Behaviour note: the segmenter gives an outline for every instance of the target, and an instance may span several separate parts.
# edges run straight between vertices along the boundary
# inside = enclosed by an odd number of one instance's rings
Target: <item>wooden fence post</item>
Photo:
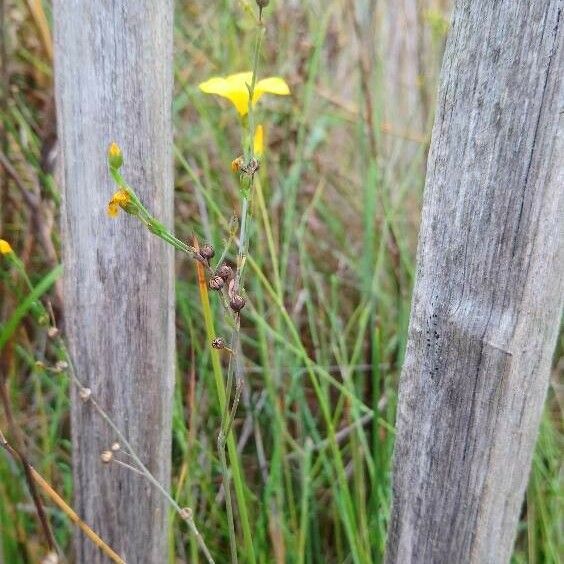
[[[92,391],[92,396],[104,408],[133,445],[141,459],[164,486],[169,487],[171,436],[171,411],[174,371],[174,317],[173,252],[161,241],[149,234],[136,219],[123,214],[113,220],[106,215],[106,205],[115,188],[107,170],[106,153],[110,141],[118,142],[125,156],[124,175],[150,209],[170,227],[173,192],[171,107],[172,89],[172,0],[113,0],[109,3],[91,0],[54,0],[55,62],[58,131],[62,158],[63,196],[62,223],[66,333],[77,375]],[[167,561],[167,506],[156,490],[142,477],[116,464],[103,465],[99,454],[110,446],[116,438],[87,402],[82,402],[74,389],[72,396],[72,426],[75,509],[129,563]],[[81,534],[76,542],[76,561],[91,564],[106,560]]]
[[[440,96],[428,164],[416,278],[406,358],[401,378],[394,466],[392,519],[389,534],[387,561],[397,563],[451,562],[502,563],[510,559],[547,385],[561,312],[564,284],[562,231],[564,171],[563,112],[563,0],[458,0],[442,69]]]

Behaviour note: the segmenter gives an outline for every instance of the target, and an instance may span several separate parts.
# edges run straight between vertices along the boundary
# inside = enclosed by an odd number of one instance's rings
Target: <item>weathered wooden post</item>
[[[407,354],[401,379],[394,470],[393,504],[387,560],[394,563],[509,562],[545,394],[562,306],[564,275],[562,233],[564,172],[563,113],[563,47],[564,3],[560,0],[458,0],[443,65],[438,108],[429,159]]]
[[[113,0],[109,3],[90,0],[55,0],[54,5],[56,94],[58,127],[61,148],[64,201],[62,215],[66,333],[78,377],[92,390],[92,395],[125,434],[145,464],[166,488],[169,484],[171,436],[171,402],[173,386],[174,333],[173,256],[169,248],[142,228],[139,222],[125,214],[113,220],[106,216],[106,205],[115,188],[107,171],[106,152],[110,140],[119,143],[125,156],[124,175],[155,215],[170,225],[172,218],[172,138],[171,117],[173,0]],[[77,512],[130,563],[167,561],[167,507],[158,492],[140,476],[114,464],[103,465],[99,454],[110,446],[116,438],[91,407],[79,399],[75,390],[72,399],[72,429],[75,500]],[[106,560],[82,535],[76,541],[77,561],[89,564]]]

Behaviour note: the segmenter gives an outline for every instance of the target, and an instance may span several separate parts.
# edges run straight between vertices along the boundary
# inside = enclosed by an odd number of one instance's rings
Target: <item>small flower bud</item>
[[[103,463],[107,464],[108,463],[112,460],[113,456],[113,454],[110,450],[106,450],[101,453],[100,457]]]
[[[90,398],[92,393],[90,388],[81,388],[79,394],[80,399],[84,402],[88,401]]]
[[[236,294],[231,297],[230,304],[231,309],[236,312],[240,312],[242,310],[246,303],[245,299],[241,296],[237,294]]]
[[[214,257],[215,253],[213,246],[206,244],[201,248],[199,252],[202,257],[207,260],[208,260]]]
[[[218,291],[222,289],[224,285],[224,280],[219,276],[214,276],[209,280],[209,285],[210,289],[214,290],[218,290]]]
[[[61,372],[67,369],[68,368],[68,364],[67,362],[63,360],[59,360],[55,365],[55,369],[60,372]]]
[[[41,360],[40,362],[39,360],[35,362],[35,369],[38,370],[43,370],[45,369],[45,365]]]
[[[123,155],[121,149],[117,143],[113,142],[109,145],[107,155],[108,153],[108,162],[111,168],[117,170],[122,166],[123,162]]]
[[[111,446],[111,451],[116,452],[120,450],[120,444],[118,442],[114,442]]]
[[[221,350],[225,348],[225,342],[223,338],[221,337],[216,337],[212,342],[211,344],[214,349]]]
[[[229,265],[225,264],[222,264],[217,270],[215,275],[219,276],[225,281],[229,280],[233,275],[233,270]]]
[[[11,245],[5,240],[4,239],[0,239],[0,254],[5,255],[12,254],[13,252]]]

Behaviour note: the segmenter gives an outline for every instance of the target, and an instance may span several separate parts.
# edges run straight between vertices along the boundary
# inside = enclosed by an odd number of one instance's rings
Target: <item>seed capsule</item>
[[[222,289],[224,285],[224,281],[221,277],[216,275],[217,276],[214,276],[210,279],[209,284],[210,289],[214,290],[218,290],[218,291]]]
[[[216,337],[212,342],[211,344],[214,349],[221,350],[225,348],[225,342],[223,338],[221,337]]]
[[[208,260],[214,257],[215,253],[214,249],[211,245],[207,244],[200,249],[200,254],[204,259]]]
[[[225,281],[229,280],[233,275],[233,270],[229,265],[225,264],[222,264],[217,270],[215,275],[219,276]]]
[[[269,5],[269,0],[256,0],[256,3],[260,9],[262,9]]]
[[[242,310],[246,303],[245,299],[241,296],[236,294],[231,297],[230,304],[231,309],[236,312],[240,312]]]

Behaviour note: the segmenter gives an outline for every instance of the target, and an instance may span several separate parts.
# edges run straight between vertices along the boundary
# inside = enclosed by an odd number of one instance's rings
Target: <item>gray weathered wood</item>
[[[64,197],[62,216],[66,332],[78,376],[91,388],[93,396],[126,435],[145,464],[165,487],[169,484],[171,435],[171,401],[173,385],[174,339],[173,252],[163,242],[150,235],[139,222],[123,213],[115,220],[106,216],[106,204],[115,189],[106,168],[106,149],[111,140],[121,145],[125,156],[124,175],[155,215],[170,225],[172,218],[172,151],[171,105],[172,89],[172,0],[115,0],[104,2],[92,0],[55,0],[54,9],[56,56],[55,64],[58,129],[61,145]],[[114,464],[103,465],[99,455],[116,439],[92,408],[79,400],[75,391],[72,397],[72,424],[75,509],[129,563],[166,561],[167,509],[162,497],[142,477]],[[106,560],[82,535],[76,539],[77,561],[90,564]]]
[[[393,504],[387,562],[502,563],[510,559],[545,394],[562,306],[564,272],[562,234],[564,170],[563,115],[563,0],[458,0],[442,69],[441,88],[428,166],[407,354],[401,378],[394,466]]]

